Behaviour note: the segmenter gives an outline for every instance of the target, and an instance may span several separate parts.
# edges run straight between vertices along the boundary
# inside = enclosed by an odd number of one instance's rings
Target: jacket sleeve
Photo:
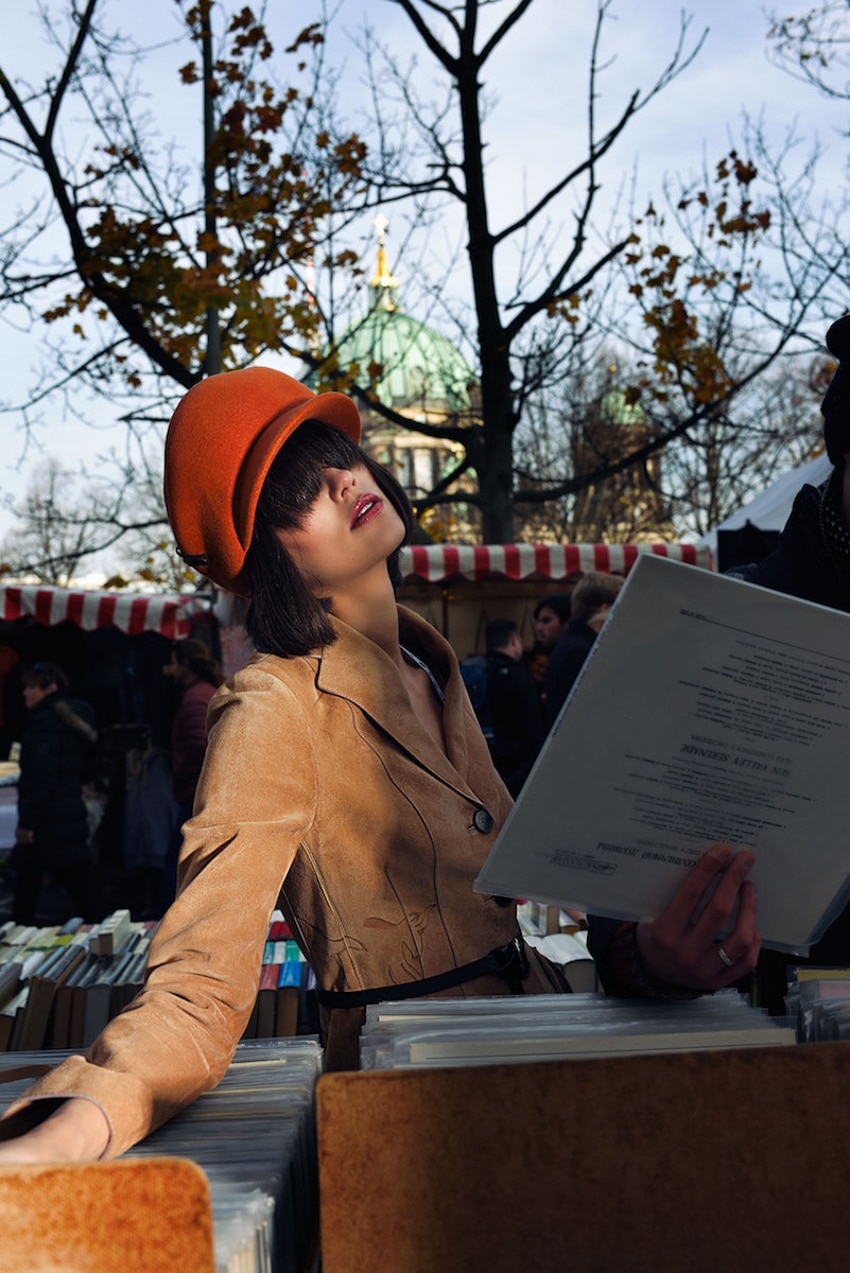
[[[70,1057],[8,1110],[10,1116],[33,1098],[84,1095],[101,1106],[110,1124],[111,1138],[105,1157],[118,1155],[221,1079],[254,1005],[269,919],[304,832],[313,820],[316,802],[316,767],[307,711],[280,679],[250,667],[217,694],[211,706],[210,739],[193,817],[186,825],[176,901],[159,925],[151,949],[144,989],[125,1012],[109,1024],[84,1057]]]
[[[688,1001],[700,997],[702,992],[660,981],[651,975],[643,961],[637,943],[637,923],[592,915],[588,916],[588,949],[596,965],[598,975],[606,994],[617,997],[658,999],[666,1001]]]

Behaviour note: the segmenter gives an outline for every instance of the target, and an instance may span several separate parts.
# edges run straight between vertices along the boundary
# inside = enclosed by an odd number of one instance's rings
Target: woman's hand
[[[647,970],[653,978],[672,985],[707,991],[721,989],[743,977],[756,966],[762,940],[756,926],[756,888],[746,877],[754,862],[753,854],[745,850],[733,854],[728,845],[719,844],[712,847],[691,870],[666,911],[656,919],[639,923],[637,930],[638,949]],[[724,928],[737,903],[738,910],[734,928],[720,943],[715,940],[716,934]],[[714,891],[701,911],[706,894],[716,884]]]
[[[0,1121],[0,1164],[29,1164],[33,1163],[91,1161],[100,1158],[108,1146],[110,1135],[110,1126],[104,1113],[94,1101],[82,1097],[63,1100],[44,1121],[33,1127],[32,1118],[38,1115],[39,1100],[34,1102],[6,1120]],[[30,1128],[17,1135],[17,1127],[28,1123]]]

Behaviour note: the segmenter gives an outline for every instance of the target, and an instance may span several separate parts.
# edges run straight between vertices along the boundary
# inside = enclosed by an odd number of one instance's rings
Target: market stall
[[[0,588],[0,620],[15,621],[29,616],[41,624],[49,626],[68,621],[88,632],[111,626],[131,636],[147,631],[154,632],[172,640],[187,636],[194,616],[207,613],[211,607],[209,599],[193,595],[146,594],[70,589],[37,585],[7,585]]]
[[[210,596],[108,591],[6,583],[0,587],[0,762],[21,738],[24,721],[22,670],[41,662],[55,662],[67,673],[72,693],[91,703],[99,730],[97,761],[99,796],[92,799],[98,810],[98,855],[101,861],[122,861],[125,845],[125,802],[165,754],[177,699],[177,685],[164,673],[174,640],[203,633],[211,649],[217,645],[218,627]],[[0,858],[10,849],[14,836],[16,791],[14,773],[0,774]]]
[[[402,550],[401,563],[403,582],[399,601],[420,613],[444,634],[460,657],[483,653],[485,627],[490,619],[506,617],[517,621],[527,648],[533,644],[533,609],[538,599],[547,593],[569,591],[580,576],[589,572],[627,574],[641,553],[651,553],[711,570],[712,556],[708,546],[682,543],[645,543],[637,544],[605,544],[413,545]]]
[[[0,661],[0,691],[5,715],[13,728],[20,725],[20,688],[15,679],[22,667],[41,661],[55,661],[65,670],[75,691],[92,702],[102,726],[148,721],[156,729],[162,703],[162,665],[168,662],[171,643],[206,625],[213,637],[217,629],[210,596],[109,591],[10,583],[0,586],[0,649],[7,657]],[[170,716],[170,704],[164,714]]]

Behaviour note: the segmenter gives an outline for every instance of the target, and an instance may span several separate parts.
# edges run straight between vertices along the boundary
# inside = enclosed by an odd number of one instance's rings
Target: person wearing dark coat
[[[784,593],[850,613],[850,499],[844,491],[846,479],[843,460],[841,466],[834,468],[828,480],[818,487],[804,485],[797,495],[776,549],[762,561],[732,568],[726,574]]]
[[[846,315],[831,325],[826,338],[827,347],[839,362],[823,401],[824,443],[834,468],[828,480],[818,487],[804,485],[798,493],[776,549],[761,561],[734,567],[726,575],[846,612],[850,612],[850,315]],[[790,965],[850,966],[850,907],[845,908],[805,958],[763,949],[755,973],[755,998],[773,1015],[783,1014]],[[596,920],[591,925],[590,947],[605,986],[624,990],[619,977],[607,975],[611,964],[623,961],[617,946],[632,941],[627,927],[610,920]]]
[[[831,324],[825,340],[829,351],[838,361],[838,366],[822,402],[825,450],[834,468],[829,479],[818,487],[804,485],[798,493],[776,549],[763,560],[730,569],[727,575],[847,612],[850,606],[850,313]]]
[[[545,700],[549,726],[553,724],[569,694],[592,648],[598,634],[598,628],[580,619],[573,619],[550,656],[546,669],[545,686]]]
[[[570,692],[590,652],[605,619],[623,583],[621,576],[598,573],[588,573],[581,578],[573,590],[571,619],[554,648],[546,668],[545,695],[548,724],[553,723]]]
[[[804,485],[797,495],[776,549],[762,561],[727,570],[729,576],[850,613],[850,426],[850,314],[833,323],[826,336],[827,347],[840,362],[822,403],[825,447],[834,468],[829,478],[818,487]],[[807,962],[816,965],[850,965],[850,907],[846,908],[811,949],[807,961],[795,958],[794,963]],[[772,1012],[782,1012],[789,959],[776,952],[765,950],[760,957],[758,973],[762,998]]]
[[[521,636],[515,621],[508,619],[496,619],[488,623],[486,631],[486,693],[483,703],[477,711],[490,747],[491,759],[512,796],[517,796],[531,768],[544,736],[542,713],[537,687],[531,674],[522,662],[523,649]]]
[[[16,846],[13,858],[14,869],[13,916],[16,923],[34,924],[43,877],[46,871],[66,889],[84,922],[93,922],[101,918],[94,870],[90,851],[88,818],[82,790],[90,777],[94,750],[98,737],[93,710],[88,702],[68,696],[68,681],[62,669],[54,663],[39,663],[23,674],[23,694],[27,711],[21,743]]]

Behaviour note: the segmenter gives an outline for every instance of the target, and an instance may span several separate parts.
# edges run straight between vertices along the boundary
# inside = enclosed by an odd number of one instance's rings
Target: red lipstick
[[[355,502],[352,509],[351,524],[352,529],[359,528],[379,515],[383,508],[383,499],[375,493],[366,493],[358,498]]]

